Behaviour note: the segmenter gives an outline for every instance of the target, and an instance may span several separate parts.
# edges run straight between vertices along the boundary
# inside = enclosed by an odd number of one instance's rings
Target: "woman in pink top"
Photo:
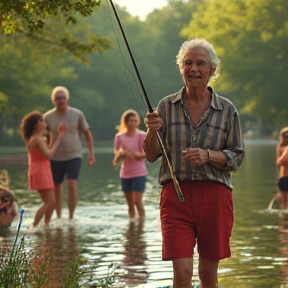
[[[44,215],[45,226],[48,226],[55,207],[54,188],[53,179],[49,160],[54,154],[59,146],[62,135],[66,128],[65,123],[60,123],[56,140],[51,148],[49,150],[46,139],[43,136],[43,131],[45,130],[46,126],[41,113],[37,111],[34,111],[24,116],[20,127],[21,135],[25,142],[27,147],[29,158],[28,178],[29,182],[29,190],[37,190],[42,199],[43,203],[37,210],[34,218],[33,227],[37,226]]]
[[[135,210],[135,205],[140,218],[145,218],[145,210],[142,201],[143,193],[145,189],[146,177],[147,173],[145,161],[145,153],[142,147],[146,133],[137,129],[140,123],[140,118],[137,112],[133,110],[127,110],[122,114],[120,125],[116,127],[119,132],[116,134],[114,142],[114,149],[115,157],[113,161],[114,168],[116,167],[118,162],[121,161],[121,168],[120,175],[122,187],[128,206],[128,210],[130,218],[135,218],[136,215]]]

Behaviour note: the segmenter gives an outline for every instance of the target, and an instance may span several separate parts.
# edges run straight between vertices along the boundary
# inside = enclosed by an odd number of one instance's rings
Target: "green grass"
[[[116,265],[112,263],[108,268],[107,275],[98,277],[96,273],[96,263],[88,263],[87,260],[80,257],[75,257],[69,264],[66,271],[62,271],[55,276],[55,271],[53,267],[54,260],[51,256],[49,250],[44,250],[39,247],[35,249],[26,244],[23,236],[20,241],[13,246],[9,246],[5,245],[0,247],[0,288],[48,288],[78,288],[83,287],[88,288],[111,288],[116,286],[119,287],[118,279],[115,275]]]

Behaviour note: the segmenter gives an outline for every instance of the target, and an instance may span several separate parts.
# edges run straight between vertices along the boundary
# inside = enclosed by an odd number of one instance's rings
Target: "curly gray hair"
[[[178,53],[176,57],[176,62],[181,72],[183,68],[183,60],[188,50],[189,51],[197,48],[201,48],[206,50],[209,56],[210,60],[210,64],[211,68],[214,72],[213,78],[215,78],[219,75],[220,65],[220,59],[219,59],[213,46],[206,40],[202,38],[197,38],[186,41],[182,44]]]

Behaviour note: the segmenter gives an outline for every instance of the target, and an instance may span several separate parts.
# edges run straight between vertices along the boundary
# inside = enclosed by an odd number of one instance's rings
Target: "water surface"
[[[20,206],[25,209],[23,225],[21,231],[33,246],[48,249],[57,260],[56,270],[63,271],[74,257],[79,255],[97,264],[96,274],[106,274],[108,266],[112,263],[117,263],[118,267],[117,272],[123,282],[133,286],[145,283],[150,283],[155,286],[170,283],[172,276],[171,261],[161,261],[161,236],[159,216],[159,197],[160,189],[157,183],[158,169],[158,164],[148,164],[149,173],[147,187],[144,197],[144,202],[147,216],[145,221],[130,222],[127,216],[127,207],[120,188],[119,177],[119,171],[114,171],[111,164],[113,157],[112,151],[96,150],[96,164],[93,168],[89,168],[84,157],[78,188],[79,201],[76,213],[76,219],[73,224],[66,220],[68,214],[64,192],[63,205],[63,220],[57,221],[54,214],[52,225],[50,229],[43,229],[29,230],[28,227],[32,222],[35,211],[40,202],[38,194],[27,190],[27,159],[25,155],[16,158],[0,155],[0,169],[7,169],[11,178],[11,188],[15,191]],[[246,151],[245,159],[240,169],[233,175],[235,220],[231,242],[232,248],[232,257],[221,262],[219,272],[220,287],[255,287],[268,288],[285,287],[288,282],[288,216],[275,209],[269,211],[266,209],[272,197],[276,192],[277,170],[275,164],[275,141],[250,141],[245,143]],[[16,220],[8,233],[2,234],[1,241],[14,239],[17,222]],[[193,282],[198,282],[197,269],[197,253],[195,257]]]

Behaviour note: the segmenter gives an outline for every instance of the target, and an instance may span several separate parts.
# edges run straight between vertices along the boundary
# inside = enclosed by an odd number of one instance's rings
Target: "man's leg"
[[[193,274],[193,258],[184,258],[180,259],[176,259],[172,260],[173,264],[173,288],[190,288],[192,287],[191,283]]]
[[[51,163],[51,167],[53,178],[54,183],[55,187],[54,189],[55,201],[55,208],[57,216],[58,220],[59,219],[61,218],[62,198],[62,185],[65,173],[66,173],[66,161],[59,161],[51,160],[50,163]]]
[[[201,281],[201,288],[216,288],[217,286],[218,281],[217,272],[219,264],[219,261],[215,261],[201,258],[200,256],[199,259],[199,268],[198,266],[199,277]]]
[[[61,218],[62,198],[62,183],[55,185],[54,191],[55,199],[55,208],[58,220],[59,219]]]
[[[77,180],[73,179],[68,179],[67,182],[68,196],[67,201],[69,212],[69,219],[73,219],[75,210],[76,209],[77,201]]]
[[[77,183],[80,171],[81,165],[81,158],[75,158],[68,161],[67,162],[66,170],[67,184],[68,196],[67,201],[69,212],[69,219],[73,219],[74,218],[74,214],[77,203]]]

